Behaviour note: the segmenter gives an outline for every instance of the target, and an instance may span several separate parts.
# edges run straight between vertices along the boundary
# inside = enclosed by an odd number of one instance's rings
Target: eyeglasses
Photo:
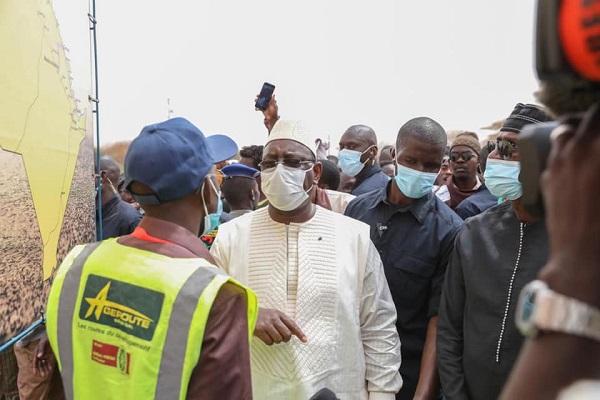
[[[281,160],[264,160],[259,164],[259,168],[263,171],[271,169],[276,168],[278,164],[283,164],[283,166],[292,169],[296,169],[309,170],[316,163],[313,161],[303,161],[296,159],[283,159]]]
[[[470,151],[465,151],[467,152],[457,153],[456,152],[450,153],[449,159],[451,162],[455,162],[460,158],[461,158],[466,162],[468,162],[471,158],[476,157],[474,153]]]
[[[504,159],[509,161],[512,157],[514,151],[515,153],[518,149],[518,144],[503,140],[499,140],[495,141],[488,141],[487,148],[488,154],[492,153],[497,148],[499,155]]]

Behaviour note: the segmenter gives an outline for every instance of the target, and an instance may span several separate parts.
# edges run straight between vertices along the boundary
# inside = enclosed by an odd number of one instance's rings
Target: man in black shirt
[[[97,224],[97,241],[129,234],[135,229],[142,218],[142,214],[130,204],[122,200],[116,188],[119,181],[120,174],[120,170],[119,166],[113,158],[106,155],[100,156],[100,188],[96,200]],[[101,205],[102,225],[102,230],[98,221],[98,201]],[[98,177],[96,177],[96,185],[98,181]]]
[[[501,128],[496,141],[491,144],[484,176],[490,192],[505,201],[467,220],[456,239],[456,245],[448,267],[440,309],[438,342],[439,374],[445,398],[449,400],[459,399],[484,400],[498,398],[520,350],[523,339],[515,324],[515,312],[518,294],[524,286],[535,278],[547,259],[548,239],[545,222],[529,214],[522,203],[522,186],[519,179],[521,169],[518,139],[521,129],[526,125],[551,121],[550,116],[536,105],[518,103]]]
[[[372,128],[364,125],[355,125],[348,128],[341,138],[339,144],[338,165],[343,173],[351,177],[355,177],[355,181],[351,193],[357,196],[365,193],[383,188],[388,183],[388,177],[382,170],[380,166],[376,161],[378,152],[377,141],[376,135]]]
[[[455,236],[462,223],[461,219],[445,204],[432,193],[433,184],[441,167],[447,142],[446,132],[438,123],[429,118],[423,117],[410,120],[400,128],[393,155],[397,175],[383,188],[358,197],[349,204],[345,214],[371,225],[371,238],[381,255],[387,279],[397,311],[397,328],[402,344],[402,364],[399,371],[405,383],[395,398],[400,399],[412,399],[417,397],[434,398],[438,393],[435,341],[437,325],[437,314],[446,267],[452,251]]]

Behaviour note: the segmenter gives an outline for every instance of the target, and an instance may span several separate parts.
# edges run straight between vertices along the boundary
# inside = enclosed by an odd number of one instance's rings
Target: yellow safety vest
[[[49,340],[55,354],[61,371],[67,399],[185,399],[191,374],[199,359],[207,318],[221,285],[230,282],[246,290],[248,306],[248,340],[251,340],[258,309],[256,297],[253,292],[233,280],[203,259],[177,259],[121,245],[114,238],[98,243],[75,247],[64,260],[56,274],[48,299],[46,324]]]

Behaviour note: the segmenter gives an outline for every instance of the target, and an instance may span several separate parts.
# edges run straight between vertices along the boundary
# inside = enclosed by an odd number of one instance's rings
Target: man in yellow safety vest
[[[182,118],[176,118],[145,127],[129,148],[125,161],[126,187],[145,210],[145,216],[133,234],[73,248],[57,272],[48,300],[47,313],[48,337],[60,368],[67,398],[86,399],[98,398],[113,399],[252,399],[249,344],[255,324],[257,305],[255,294],[216,269],[212,258],[198,236],[212,221],[220,200],[213,168],[215,154],[228,144],[205,136],[193,124]]]

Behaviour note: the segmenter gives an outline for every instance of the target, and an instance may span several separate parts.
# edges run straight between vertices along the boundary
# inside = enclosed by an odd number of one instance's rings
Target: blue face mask
[[[484,173],[485,184],[489,191],[495,196],[499,198],[503,198],[509,200],[516,200],[522,196],[522,186],[518,179],[520,172],[520,162],[516,161],[511,161],[492,159],[488,159],[485,172]]]
[[[403,194],[409,198],[418,199],[432,192],[435,181],[439,173],[430,173],[418,171],[398,164],[397,167],[397,172],[395,178],[396,183]]]
[[[220,192],[216,190],[213,183],[209,178],[209,183],[212,188],[216,193],[218,198],[217,203],[217,212],[209,214],[206,205],[204,198],[202,198],[205,212],[204,223],[204,227],[203,231],[200,236],[203,236],[209,234],[216,229],[217,229],[220,224],[220,217],[222,213],[223,207],[221,196]],[[204,185],[202,189],[203,192]]]
[[[358,151],[346,149],[341,150],[338,155],[338,164],[342,172],[350,176],[355,176],[362,171],[367,160],[363,164],[360,160],[361,156],[366,152],[370,150],[374,146],[370,146],[362,153]]]

